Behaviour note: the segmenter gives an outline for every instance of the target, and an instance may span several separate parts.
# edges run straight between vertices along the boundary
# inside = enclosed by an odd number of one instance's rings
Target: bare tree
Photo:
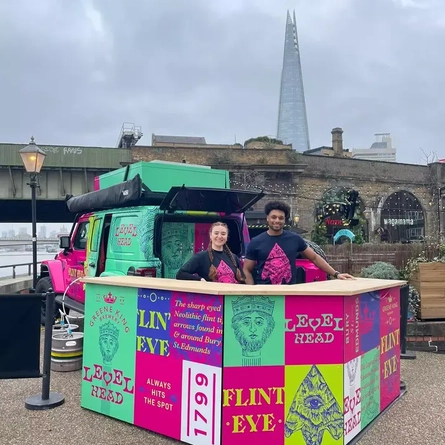
[[[419,149],[422,153],[423,155],[421,158],[421,160],[425,162],[426,165],[436,162],[438,162],[438,155],[436,151],[430,150],[428,153],[423,150],[423,148],[419,147]]]

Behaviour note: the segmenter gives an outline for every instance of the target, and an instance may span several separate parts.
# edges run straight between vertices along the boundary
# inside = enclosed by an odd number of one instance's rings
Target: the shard
[[[293,13],[293,21],[288,10],[285,32],[285,39],[280,93],[279,106],[277,138],[287,144],[292,144],[293,149],[300,152],[310,149],[309,135],[303,81],[295,14],[295,10]]]

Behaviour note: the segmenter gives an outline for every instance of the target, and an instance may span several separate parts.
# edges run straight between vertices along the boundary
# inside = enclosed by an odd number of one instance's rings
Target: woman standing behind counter
[[[227,244],[228,234],[228,228],[226,224],[222,222],[216,222],[211,225],[209,232],[210,240],[207,251],[203,251],[196,254],[185,264],[177,272],[176,279],[181,280],[212,281],[213,282],[238,284],[244,284],[245,277],[240,264],[239,258],[231,252]]]

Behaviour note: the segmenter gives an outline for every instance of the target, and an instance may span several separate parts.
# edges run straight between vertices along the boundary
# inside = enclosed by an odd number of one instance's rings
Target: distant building
[[[368,149],[352,149],[352,157],[355,159],[360,159],[376,161],[396,162],[396,149],[392,145],[392,141],[390,133],[380,133],[375,135],[377,139]]]
[[[25,227],[20,227],[19,229],[18,236],[22,238],[23,237],[27,237],[29,236],[27,230],[27,228]]]
[[[295,13],[293,11],[293,19],[288,10],[285,31],[285,38],[283,60],[280,90],[278,121],[277,138],[285,144],[291,144],[293,149],[300,152],[310,149],[309,134],[302,71]]]
[[[47,236],[47,227],[44,225],[43,225],[39,227],[39,235],[38,235],[40,239],[45,239]]]
[[[307,155],[313,155],[330,156],[334,156],[334,150],[332,147],[326,146],[322,146],[303,152],[303,153]],[[352,153],[348,150],[350,149],[344,149],[343,152],[343,157],[351,157],[352,159]]]
[[[352,153],[347,149],[343,149],[343,137],[342,139],[343,130],[337,127],[331,131],[332,137],[332,146],[323,146],[308,150],[302,152],[306,155],[317,155],[321,156],[342,157],[352,157]]]
[[[183,146],[194,145],[192,146],[201,145],[206,145],[206,139],[203,137],[174,136],[157,135],[152,134],[152,146]]]
[[[396,162],[396,150],[392,145],[392,141],[389,133],[376,134],[377,141],[372,144],[370,149],[344,149],[342,136],[343,130],[340,128],[334,128],[332,131],[332,146],[323,146],[302,152],[307,155],[313,155],[339,157],[346,157],[350,158],[377,161]]]

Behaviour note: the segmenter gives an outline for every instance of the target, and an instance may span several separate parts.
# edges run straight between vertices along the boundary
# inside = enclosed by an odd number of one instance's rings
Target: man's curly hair
[[[270,215],[268,214],[273,210],[278,210],[284,212],[286,220],[289,218],[290,214],[290,206],[286,203],[282,201],[271,201],[273,202],[268,202],[265,206],[264,210],[266,215]]]

